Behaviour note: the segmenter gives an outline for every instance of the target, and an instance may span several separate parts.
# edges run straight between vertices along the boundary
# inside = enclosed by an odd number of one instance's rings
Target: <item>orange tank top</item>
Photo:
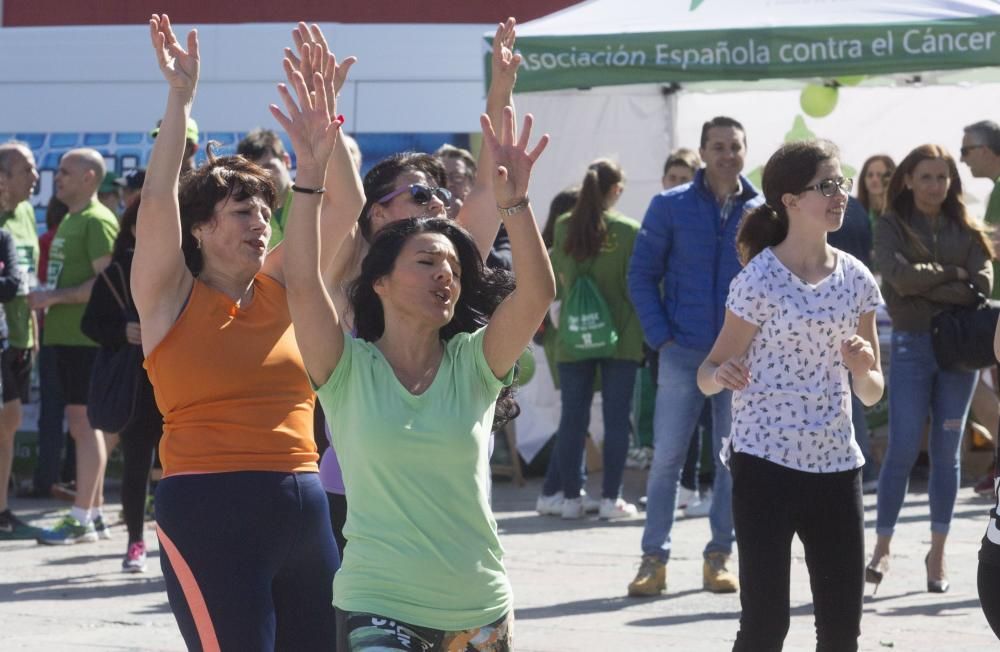
[[[230,298],[195,279],[189,301],[174,325],[145,362],[165,424],[159,451],[164,475],[240,471],[317,472],[318,455],[313,436],[314,395],[294,335],[283,286],[270,277],[259,273],[254,281],[254,298],[246,310],[239,310]]]

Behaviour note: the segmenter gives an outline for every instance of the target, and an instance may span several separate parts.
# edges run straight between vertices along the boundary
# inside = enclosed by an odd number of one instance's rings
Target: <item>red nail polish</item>
[[[345,118],[343,114],[340,114],[336,117],[336,121],[341,125],[345,122]]]

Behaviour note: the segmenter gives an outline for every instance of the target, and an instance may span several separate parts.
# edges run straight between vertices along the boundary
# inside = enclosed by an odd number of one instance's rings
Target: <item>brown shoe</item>
[[[654,555],[644,555],[638,572],[635,578],[628,586],[628,595],[635,597],[646,597],[659,595],[666,590],[666,562]]]
[[[724,553],[707,553],[703,567],[703,588],[714,593],[732,593],[739,591],[739,581],[737,575],[730,571],[727,567],[730,557]]]

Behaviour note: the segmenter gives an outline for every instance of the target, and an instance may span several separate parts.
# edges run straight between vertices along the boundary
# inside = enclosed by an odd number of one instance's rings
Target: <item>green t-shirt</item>
[[[455,334],[448,342],[435,379],[423,394],[415,397],[404,388],[379,350],[372,343],[345,336],[345,350],[332,376],[316,391],[331,427],[333,442],[341,464],[349,507],[344,533],[350,544],[334,582],[334,604],[342,610],[368,612],[431,628],[452,631],[484,626],[499,619],[512,609],[512,592],[502,561],[503,553],[488,498],[489,474],[488,446],[496,399],[501,389],[512,381],[513,373],[497,380],[485,360],[483,345],[484,328],[474,333]]]
[[[28,201],[23,201],[16,206],[12,212],[0,213],[0,227],[10,233],[15,241],[21,286],[16,297],[4,305],[9,335],[8,339],[10,347],[28,349],[34,347],[34,336],[31,320],[31,313],[27,303],[26,295],[37,283],[37,267],[40,254],[39,241],[37,235],[34,210]]]
[[[74,288],[96,276],[92,265],[93,261],[110,254],[119,229],[118,221],[114,214],[95,199],[80,212],[68,214],[61,223],[52,242],[48,260],[47,281],[50,289]],[[46,314],[43,343],[47,345],[82,346],[98,346],[95,342],[83,335],[80,326],[86,303],[72,304],[59,304],[51,306]]]
[[[273,214],[270,224],[272,229],[271,236],[268,245],[268,251],[273,250],[277,245],[283,241],[285,228],[293,199],[293,193],[290,189],[286,195],[283,205]]]
[[[627,284],[627,273],[636,237],[640,227],[637,222],[616,212],[606,212],[604,216],[607,223],[607,236],[600,252],[596,257],[579,263],[571,256],[565,252],[564,245],[567,236],[569,214],[560,217],[556,224],[550,257],[557,284],[557,299],[565,301],[579,273],[587,272],[595,282],[610,310],[619,338],[614,359],[640,361],[643,356],[642,348],[643,336],[639,319],[630,299]],[[556,349],[556,362],[571,362],[576,360],[572,352],[567,349],[560,340]]]

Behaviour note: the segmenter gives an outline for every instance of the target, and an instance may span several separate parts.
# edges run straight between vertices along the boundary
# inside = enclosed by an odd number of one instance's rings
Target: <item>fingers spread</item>
[[[517,143],[517,148],[521,150],[526,150],[530,135],[533,122],[533,115],[529,113],[524,116],[522,131]]]
[[[528,155],[529,158],[534,164],[550,142],[550,134],[544,134],[536,145]]]
[[[278,87],[279,94],[283,101],[291,119],[297,119],[300,114],[298,107],[289,90],[288,89],[286,84],[279,84]]]
[[[271,113],[286,132],[288,131],[291,126],[291,122],[281,111],[275,104],[270,104],[269,109]],[[279,84],[279,89],[281,88]]]

